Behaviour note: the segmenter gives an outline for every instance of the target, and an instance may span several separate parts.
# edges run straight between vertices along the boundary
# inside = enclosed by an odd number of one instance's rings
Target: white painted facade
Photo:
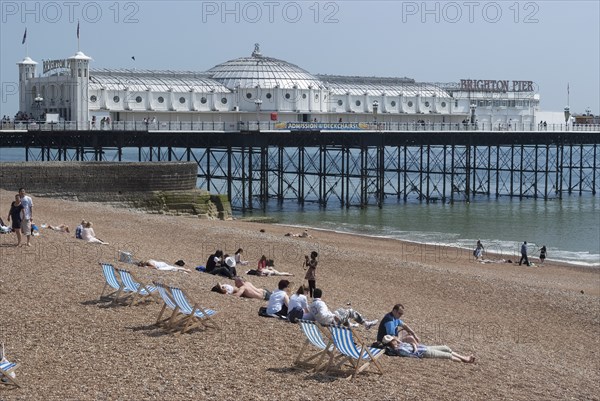
[[[228,61],[204,72],[166,71],[118,69],[90,69],[91,58],[80,52],[67,59],[44,61],[44,72],[36,77],[38,64],[28,57],[19,63],[20,110],[34,116],[44,113],[57,113],[62,120],[87,124],[95,115],[97,120],[110,116],[111,121],[138,121],[154,119],[163,122],[250,122],[270,120],[284,122],[312,121],[327,122],[364,122],[369,121],[411,123],[419,122],[456,124],[472,119],[481,125],[507,126],[514,123],[535,125],[540,95],[531,90],[514,90],[508,91],[465,88],[459,84],[419,83],[407,78],[354,77],[329,75],[313,75],[297,66],[281,60],[263,56],[257,44],[252,55]]]

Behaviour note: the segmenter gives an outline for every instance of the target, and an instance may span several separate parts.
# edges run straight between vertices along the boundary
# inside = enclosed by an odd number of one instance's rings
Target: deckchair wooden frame
[[[178,335],[182,334],[196,327],[201,325],[208,328],[212,326],[212,327],[220,331],[220,328],[214,319],[212,319],[211,315],[215,315],[216,311],[203,308],[199,303],[195,302],[187,295],[185,291],[177,287],[170,287],[170,291],[181,313],[186,315],[181,322],[182,326],[181,330],[176,333]]]
[[[329,366],[327,370],[333,367],[339,367],[347,361],[351,366],[353,371],[351,375],[346,378],[353,379],[360,373],[369,368],[372,364],[376,367],[379,374],[384,375],[383,369],[377,359],[384,354],[382,349],[375,348],[368,346],[364,340],[360,338],[352,328],[344,326],[333,325],[328,327],[330,331],[334,345],[339,352],[345,356],[336,366]]]
[[[316,372],[320,371],[331,365],[336,357],[335,347],[329,331],[323,330],[321,326],[314,321],[298,319],[298,323],[302,331],[306,338],[305,342],[293,363],[296,367],[307,368],[311,371]],[[303,358],[304,353],[306,352],[310,345],[321,350]],[[327,361],[323,361],[327,356]],[[337,357],[342,356],[338,353]]]
[[[154,281],[152,282],[156,287],[163,302],[163,305],[155,323],[155,325],[168,331],[172,331],[177,329],[181,322],[186,316],[186,315],[180,312],[179,308],[170,292],[170,287],[160,282]],[[162,318],[168,308],[172,310],[172,313],[167,318]]]
[[[11,373],[18,367],[18,363],[10,362],[4,358],[3,361],[0,361],[0,383],[6,385],[13,385],[17,387],[21,387],[17,380],[11,376]]]

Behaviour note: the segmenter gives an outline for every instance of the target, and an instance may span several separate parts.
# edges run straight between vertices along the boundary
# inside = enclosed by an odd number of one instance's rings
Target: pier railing
[[[48,122],[16,121],[18,122],[1,122],[0,130],[21,131],[161,131],[214,131],[233,132],[256,131],[337,131],[358,130],[367,131],[497,131],[600,131],[600,124],[523,124],[519,123],[503,124],[437,123],[400,122],[341,122],[337,123],[319,122],[285,122],[263,121],[243,122],[213,122],[209,121],[191,122],[177,121],[155,122],[133,121],[119,121],[107,123],[97,123],[72,121]]]

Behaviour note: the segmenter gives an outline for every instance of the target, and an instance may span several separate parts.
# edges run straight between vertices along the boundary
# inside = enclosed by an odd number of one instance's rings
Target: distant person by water
[[[523,263],[521,262],[525,262],[527,266],[530,266],[530,263],[528,259],[528,254],[527,243],[525,240],[521,246],[521,257],[519,263],[520,266]]]
[[[476,249],[474,251],[474,255],[477,260],[481,258],[482,258],[484,249],[484,247],[481,242],[482,241],[478,240],[476,245]]]
[[[543,266],[546,257],[547,251],[546,247],[544,244],[539,250],[540,254],[539,258],[540,260],[540,262]]]

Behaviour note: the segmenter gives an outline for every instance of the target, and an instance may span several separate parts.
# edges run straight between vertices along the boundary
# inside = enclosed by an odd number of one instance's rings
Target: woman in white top
[[[267,314],[273,316],[287,317],[289,298],[287,291],[289,287],[290,283],[288,280],[280,280],[278,286],[278,290],[274,291],[271,295],[267,307]]]
[[[244,249],[240,248],[236,251],[235,256],[235,260],[236,264],[241,265],[247,265],[248,263],[249,262],[241,259],[243,251],[243,250]]]
[[[95,233],[92,227],[92,222],[87,221],[82,231],[82,239],[88,242],[103,244],[105,245],[109,245],[109,243],[103,241],[97,238],[96,237]]]
[[[296,293],[291,296],[288,307],[289,312],[287,316],[289,321],[292,323],[296,323],[297,319],[314,320],[313,315],[309,311],[307,298],[305,294],[306,290],[304,285],[300,285]]]

